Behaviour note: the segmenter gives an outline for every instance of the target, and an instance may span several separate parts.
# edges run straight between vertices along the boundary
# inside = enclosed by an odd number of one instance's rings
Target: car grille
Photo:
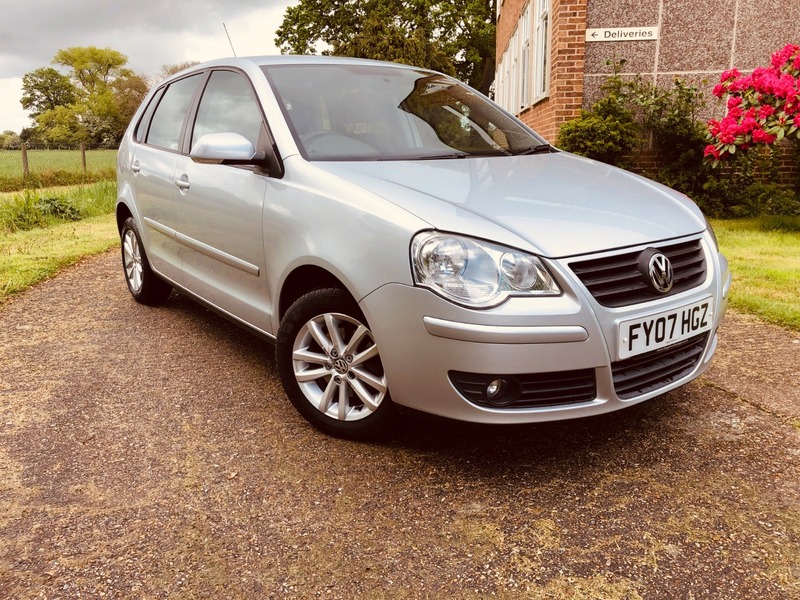
[[[449,371],[450,381],[458,391],[471,402],[481,406],[493,408],[531,408],[567,405],[593,401],[596,397],[596,381],[594,368],[578,370],[530,374],[506,375],[491,375]],[[486,395],[487,386],[494,380],[500,378],[508,381],[507,392],[491,402]]]
[[[640,303],[683,292],[699,285],[705,280],[706,274],[705,258],[700,239],[688,242],[659,247],[658,250],[668,257],[673,267],[674,279],[673,288],[666,294],[657,292],[650,288],[645,278],[637,268],[638,258],[642,251],[637,251],[570,263],[570,267],[596,300],[601,304],[608,307],[620,307]]]
[[[682,378],[693,371],[701,358],[708,338],[708,333],[704,333],[661,350],[651,352],[613,363],[612,368],[613,380],[617,396],[622,399],[629,399],[656,390]]]

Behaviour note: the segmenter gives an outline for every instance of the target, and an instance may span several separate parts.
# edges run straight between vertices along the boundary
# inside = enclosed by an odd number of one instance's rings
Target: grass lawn
[[[55,274],[62,268],[78,262],[82,257],[103,252],[117,245],[119,241],[114,214],[108,214],[79,221],[63,223],[49,228],[41,228],[11,233],[0,233],[0,305],[12,294],[19,292],[42,280]]]
[[[60,187],[0,194],[0,304],[10,296],[54,274],[64,267],[79,261],[82,257],[102,252],[119,243],[113,211],[116,195],[116,182],[106,181],[88,185]]]
[[[714,220],[713,225],[722,251],[729,260],[734,280],[729,304],[740,311],[753,314],[770,322],[800,331],[800,219],[784,219],[782,223],[792,225],[781,229],[771,229],[771,219]]]
[[[81,155],[80,150],[28,150],[27,153],[30,173],[39,173],[57,171],[82,171]],[[113,149],[86,150],[86,157],[87,171],[101,171],[115,168],[117,151]],[[0,150],[0,177],[23,177],[22,155],[20,150]]]

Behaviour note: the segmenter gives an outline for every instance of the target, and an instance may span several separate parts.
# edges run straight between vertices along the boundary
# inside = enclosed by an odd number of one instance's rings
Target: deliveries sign
[[[624,28],[602,28],[586,29],[586,42],[599,41],[609,42],[614,41],[646,41],[657,40],[659,36],[659,27],[626,27]]]

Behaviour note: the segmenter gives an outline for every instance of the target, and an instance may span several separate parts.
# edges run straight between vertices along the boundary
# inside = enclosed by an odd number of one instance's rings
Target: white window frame
[[[550,72],[551,31],[550,10],[550,0],[535,0],[536,10],[533,22],[533,34],[535,46],[533,65],[533,103],[537,102],[549,96]]]
[[[519,33],[519,52],[520,58],[519,89],[516,110],[521,111],[530,106],[531,90],[531,28],[530,24],[531,6],[530,2],[524,9],[519,22],[517,30]]]
[[[550,6],[551,0],[531,0],[524,8],[509,41],[507,48],[498,62],[496,73],[496,100],[502,107],[516,115],[549,96],[550,70]]]

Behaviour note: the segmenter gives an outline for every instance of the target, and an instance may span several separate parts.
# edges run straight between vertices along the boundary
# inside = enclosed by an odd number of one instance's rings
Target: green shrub
[[[50,227],[61,223],[109,214],[113,212],[116,199],[116,186],[114,182],[99,182],[99,183],[62,189],[49,189],[42,192],[30,190],[4,198],[0,198],[0,232],[12,232],[43,227]]]
[[[582,111],[581,116],[564,124],[561,128],[556,143],[561,149],[614,165],[622,166],[625,160],[640,143],[640,127],[635,118],[630,99],[634,83],[624,79],[619,73],[625,61],[613,62],[614,74],[608,78],[601,88],[604,94],[588,111]]]
[[[800,216],[800,203],[794,191],[785,186],[779,184],[759,181],[749,185],[741,195],[741,202],[733,207],[733,216],[747,217],[764,215],[773,216],[783,215],[788,216]]]
[[[705,144],[705,129],[698,116],[705,104],[702,92],[695,86],[690,85],[679,78],[674,78],[672,87],[664,88],[638,80],[633,100],[639,107],[643,128],[662,162],[656,173],[647,173],[654,179],[690,196],[696,195],[711,174],[711,168],[702,160]]]
[[[610,164],[619,166],[623,164],[623,159],[630,154],[636,145],[636,127],[632,122],[626,123],[611,117],[604,117],[585,110],[580,118],[565,123],[560,131],[557,144],[562,149]]]
[[[4,230],[11,232],[21,230],[27,230],[39,227],[44,226],[46,222],[45,216],[37,206],[37,197],[32,191],[26,191],[21,195],[17,195],[8,200],[0,201],[0,231]]]
[[[65,220],[72,221],[80,220],[81,216],[80,211],[67,199],[63,197],[50,196],[40,197],[36,202],[35,206],[40,212],[46,216],[50,216]]]
[[[727,218],[736,218],[764,216],[789,216],[800,215],[800,198],[792,186],[779,183],[779,169],[780,149],[764,147],[748,152],[738,153],[732,158],[712,169],[699,194],[693,198],[707,215]]]

